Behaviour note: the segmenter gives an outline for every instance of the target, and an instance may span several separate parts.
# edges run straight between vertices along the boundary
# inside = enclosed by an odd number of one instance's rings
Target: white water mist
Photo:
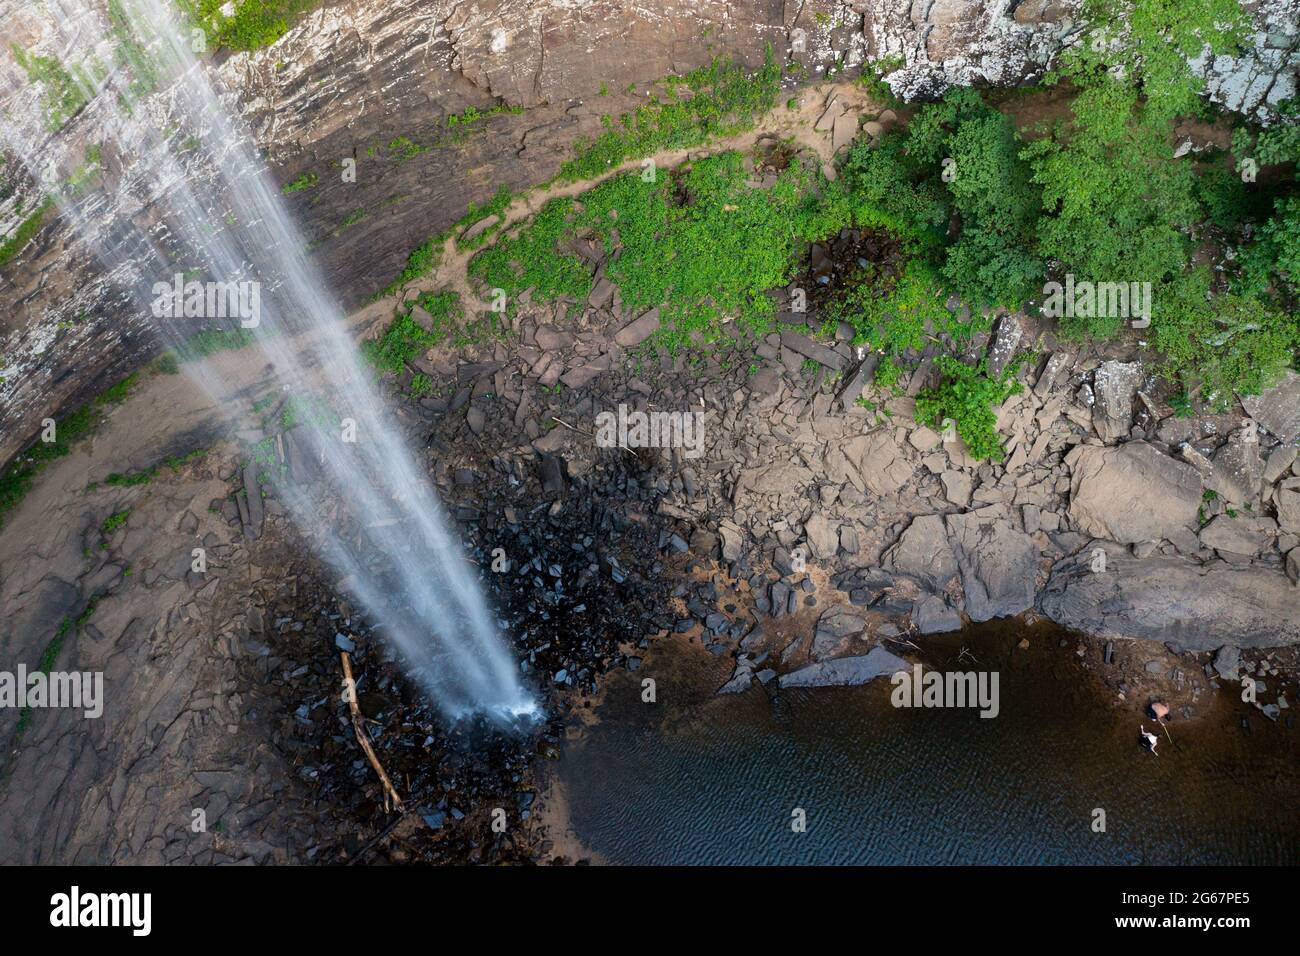
[[[163,0],[114,0],[112,11],[92,0],[52,0],[42,6],[0,4],[6,34],[40,35],[40,53],[58,58],[85,103],[67,130],[50,121],[48,95],[16,62],[3,63],[3,143],[58,199],[61,214],[96,255],[110,279],[143,315],[155,303],[154,287],[181,272],[218,283],[250,283],[261,292],[255,346],[283,392],[319,411],[295,428],[325,489],[286,482],[280,492],[294,519],[320,546],[356,598],[399,649],[411,672],[450,717],[481,711],[504,719],[534,713],[535,705],[486,605],[479,583],[426,478],[399,434],[347,329],[345,316],[306,254],[304,241],[240,119],[222,104],[208,71],[193,51],[194,35]],[[101,187],[68,189],[77,162],[72,145],[93,136],[102,157]],[[235,411],[240,403],[206,362],[185,366],[206,391]],[[158,332],[174,344],[183,335],[183,322],[161,321]],[[326,508],[341,501],[344,521]]]

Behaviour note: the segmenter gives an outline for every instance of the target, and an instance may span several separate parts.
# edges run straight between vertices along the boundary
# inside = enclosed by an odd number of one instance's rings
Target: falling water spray
[[[476,575],[414,456],[404,443],[347,328],[345,317],[305,252],[304,241],[235,110],[224,105],[195,49],[203,34],[181,23],[164,0],[52,0],[42,6],[0,4],[29,34],[37,33],[40,55],[57,58],[68,86],[60,102],[19,62],[0,63],[4,146],[54,195],[62,215],[96,256],[109,280],[125,293],[129,309],[147,310],[163,339],[175,345],[186,337],[185,312],[165,290],[180,278],[203,277],[235,296],[239,308],[227,321],[250,330],[278,388],[306,410],[294,432],[319,484],[286,482],[280,493],[298,525],[315,540],[354,596],[396,645],[413,675],[451,718],[479,711],[506,720],[533,713],[536,708],[482,595]],[[77,128],[92,130],[103,156],[102,186],[94,189],[71,188]],[[207,362],[185,367],[214,399],[234,411],[240,402]],[[61,106],[75,107],[76,118],[49,115]]]

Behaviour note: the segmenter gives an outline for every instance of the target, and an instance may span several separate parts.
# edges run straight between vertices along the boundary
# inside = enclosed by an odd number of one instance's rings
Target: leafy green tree
[[[1039,210],[1038,190],[1020,153],[1015,129],[1010,120],[986,104],[977,90],[956,88],[940,102],[923,106],[905,130],[891,132],[873,147],[862,143],[852,150],[843,168],[843,178],[855,201],[855,220],[860,224],[885,226],[915,241],[920,249],[933,257],[955,293],[975,305],[1020,307],[1033,293],[1045,270],[1034,251],[1033,225]]]
[[[1175,160],[1166,125],[1141,111],[1134,87],[1110,80],[1081,91],[1072,106],[1073,121],[1057,129],[1052,136],[1027,144],[1022,154],[1034,167],[1033,179],[1042,186],[1045,215],[1038,222],[1039,251],[1061,263],[1061,271],[1073,272],[1080,281],[1161,281],[1181,274],[1189,258],[1188,232],[1201,216],[1194,192],[1194,171],[1190,163]],[[1105,332],[1102,326],[1080,329],[1076,322],[1074,331]]]
[[[1189,62],[1207,54],[1215,55],[1239,52],[1251,25],[1238,0],[1086,0],[1082,19],[1091,26],[1082,43],[1062,57],[1056,75],[1068,76],[1079,87],[1109,82],[1117,77],[1144,97],[1149,117],[1158,122],[1201,112],[1204,80],[1192,70]]]
[[[1189,394],[1196,392],[1216,410],[1227,410],[1234,394],[1256,394],[1272,385],[1294,359],[1295,348],[1300,347],[1300,327],[1293,318],[1254,297],[1236,294],[1210,296],[1211,276],[1207,267],[1199,267],[1160,288],[1157,298],[1153,326],[1155,347],[1163,354],[1165,376],[1180,383]]]

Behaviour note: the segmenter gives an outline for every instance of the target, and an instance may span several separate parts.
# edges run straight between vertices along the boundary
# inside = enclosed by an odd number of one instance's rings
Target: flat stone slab
[[[878,677],[906,670],[909,666],[904,660],[881,647],[875,647],[867,655],[842,658],[816,663],[778,677],[778,687],[800,687],[855,686],[865,684]]]
[[[644,313],[622,328],[615,336],[615,342],[626,349],[640,344],[660,328],[660,322],[659,309],[656,307]]]
[[[835,370],[841,369],[846,361],[843,356],[831,349],[816,342],[808,336],[795,332],[785,331],[780,334],[781,345],[800,355],[812,359],[822,365]]]
[[[1255,566],[1233,566],[1218,560],[1202,565],[1193,560],[1171,556],[1133,557],[1127,550],[1113,545],[1106,548],[1106,571],[1094,572],[1091,548],[1057,563],[1039,600],[1040,611],[1057,623],[1100,637],[1138,638],[1166,642],[1186,650],[1207,651],[1222,647],[1271,647],[1300,643],[1300,591],[1282,570]]]
[[[883,557],[882,566],[917,579],[933,592],[941,591],[958,572],[956,556],[949,544],[943,517],[939,515],[920,515],[915,517],[896,543]]]
[[[1067,455],[1065,463],[1071,472],[1071,499],[1069,515],[1075,529],[1094,537],[1126,544],[1170,539],[1184,529],[1195,528],[1202,499],[1202,476],[1193,466],[1173,459],[1145,442],[1133,441],[1117,447],[1079,445]]]
[[[1019,524],[1004,505],[993,505],[971,512],[946,516],[945,521],[961,577],[967,615],[975,622],[1016,615],[1034,606],[1036,592],[1038,548],[1031,537],[1020,529]]]

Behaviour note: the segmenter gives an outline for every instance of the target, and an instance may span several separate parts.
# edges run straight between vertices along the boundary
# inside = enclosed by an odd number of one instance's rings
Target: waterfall
[[[199,281],[209,293],[208,306],[229,294],[227,324],[248,327],[277,387],[311,412],[293,433],[322,486],[286,481],[279,492],[291,516],[343,578],[350,592],[398,649],[409,671],[449,718],[481,712],[506,721],[535,712],[534,702],[486,604],[475,574],[414,454],[405,444],[346,326],[345,316],[307,255],[303,238],[239,116],[224,105],[195,49],[197,35],[164,0],[51,0],[44,4],[0,4],[4,35],[38,38],[31,49],[0,56],[0,132],[4,146],[54,195],[62,215],[122,294],[122,308],[150,318],[165,341],[176,344],[197,328],[168,290]],[[237,413],[246,402],[205,362],[184,366],[213,398]],[[100,156],[102,186],[67,186],[92,141]],[[33,79],[33,64],[52,74],[54,79]],[[337,501],[342,518],[326,507]]]

